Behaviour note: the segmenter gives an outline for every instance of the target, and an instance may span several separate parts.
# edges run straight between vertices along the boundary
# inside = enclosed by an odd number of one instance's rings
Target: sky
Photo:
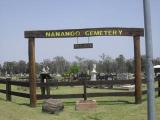
[[[0,0],[0,63],[3,63],[5,61],[16,61],[23,60],[28,61],[28,40],[24,36],[24,31],[29,30],[52,30],[65,29],[88,28],[111,27],[127,27],[144,28],[143,9],[143,0]],[[77,43],[77,38],[64,38],[36,39],[36,61],[39,62],[43,61],[43,59],[51,59],[57,56],[62,56],[68,60],[71,61],[75,60],[75,56],[78,56],[89,59],[100,59],[100,55],[103,53],[114,58],[118,56],[119,54],[123,54],[126,58],[133,58],[134,54],[133,43],[133,37],[111,37],[105,36],[103,37],[90,37],[89,42],[93,43],[93,49],[73,49],[73,45]],[[160,13],[160,0],[151,0],[152,33],[153,47],[153,54],[154,58],[160,57],[160,42],[159,38],[160,32]],[[144,37],[141,37],[141,54],[145,54],[145,41]],[[89,38],[78,38],[78,43],[87,43]]]

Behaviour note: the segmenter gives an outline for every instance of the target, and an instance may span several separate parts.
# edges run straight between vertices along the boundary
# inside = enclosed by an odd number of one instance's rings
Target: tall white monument
[[[93,70],[91,72],[91,81],[96,81],[96,73],[97,75],[96,68],[96,64],[93,64]]]
[[[46,67],[43,67],[41,73],[47,73],[46,69],[44,68]]]

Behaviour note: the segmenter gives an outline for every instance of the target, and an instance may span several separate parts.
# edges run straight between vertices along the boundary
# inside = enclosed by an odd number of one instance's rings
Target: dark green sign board
[[[82,37],[99,36],[144,36],[144,29],[142,28],[88,28],[84,29],[73,29],[57,30],[47,30],[31,31],[25,31],[25,38],[59,38],[76,37]]]
[[[93,43],[84,43],[82,44],[74,44],[74,49],[78,49],[87,48],[93,48]]]

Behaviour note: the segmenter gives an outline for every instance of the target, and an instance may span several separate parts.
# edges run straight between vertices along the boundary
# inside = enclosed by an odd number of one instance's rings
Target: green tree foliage
[[[27,67],[27,65],[25,61],[24,60],[20,60],[17,64],[18,73],[26,73]]]
[[[154,65],[160,65],[160,57],[158,57],[153,60]]]
[[[3,69],[1,63],[0,66],[0,76],[1,76]]]
[[[36,63],[36,70],[38,75],[42,70],[43,67],[49,67],[49,71],[51,74],[55,74],[58,73],[62,75],[62,74],[66,73],[67,75],[71,73],[76,74],[74,73],[82,72],[86,72],[90,71],[91,72],[93,68],[93,64],[96,64],[97,66],[96,70],[100,73],[126,73],[126,72],[130,73],[134,73],[134,58],[128,59],[127,59],[121,54],[117,57],[114,59],[109,56],[108,56],[103,53],[104,54],[100,55],[100,60],[97,61],[95,60],[86,59],[81,57],[76,56],[76,61],[71,62],[73,63],[67,61],[64,57],[60,56],[54,57],[52,60],[48,59],[42,60],[44,61],[40,63]],[[5,73],[12,74],[29,73],[28,66],[29,68],[28,63],[27,63],[23,60],[21,60],[17,62],[15,61],[7,61],[3,63],[3,65],[0,64],[0,71],[1,75],[5,75]],[[142,55],[141,58],[142,72],[145,72],[145,62],[146,58],[145,55]],[[153,60],[153,64],[156,65],[160,65],[160,58],[156,58]]]
[[[117,71],[118,73],[122,73],[126,72],[126,65],[125,58],[121,53],[116,59],[117,67]]]
[[[134,73],[134,60],[133,59],[129,59],[127,60],[126,61],[126,71],[129,73]]]
[[[90,72],[92,70],[93,66],[93,64],[98,63],[94,60],[86,59],[81,57],[75,56],[76,60],[76,61],[71,64],[77,64],[79,66],[80,70],[80,72],[85,72],[85,73],[89,71]]]
[[[106,56],[104,53],[102,55],[100,55],[100,58],[101,58],[100,61],[98,62],[98,64],[97,64],[97,69],[99,72],[103,72],[103,73],[111,73],[111,72],[114,72],[114,68],[115,66],[114,66],[114,60],[110,56]],[[114,67],[113,66],[114,66]]]
[[[56,67],[57,74],[58,73],[60,73],[61,74],[65,72],[65,70],[66,72],[69,67],[69,63],[66,59],[65,61],[65,58],[61,56],[58,56],[54,58],[53,61]]]
[[[4,72],[7,72],[9,74],[17,74],[19,72],[17,66],[17,62],[13,61],[14,62],[4,62],[3,66]]]
[[[0,72],[2,69],[2,65],[0,63]]]
[[[65,72],[61,75],[65,78],[69,78],[70,76],[70,72],[68,71]]]
[[[61,56],[56,56],[58,57],[54,57],[51,61],[50,59],[45,59],[41,64],[40,62],[41,66],[41,71],[43,67],[49,67],[49,72],[53,74],[53,73],[57,73],[62,74],[68,70],[70,65],[70,64],[65,58]]]
[[[69,70],[70,74],[76,74],[80,71],[80,67],[78,65],[74,64],[72,65],[71,65]]]
[[[143,55],[141,57],[141,69],[144,73],[146,66],[145,60],[146,62],[146,57],[147,56]]]

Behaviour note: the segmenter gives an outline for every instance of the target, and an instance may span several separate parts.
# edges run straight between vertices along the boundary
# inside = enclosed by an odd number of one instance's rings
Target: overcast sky
[[[13,61],[24,60],[28,61],[28,40],[24,38],[24,30],[51,30],[58,29],[81,28],[104,27],[144,27],[143,12],[143,0],[0,0],[0,63],[3,63],[5,61]],[[78,38],[52,39],[36,39],[36,61],[40,62],[44,59],[51,59],[56,56],[63,56],[68,60],[74,60],[74,56],[78,56],[90,59],[99,59],[99,55],[103,53],[110,56],[114,58],[123,53],[126,58],[133,58],[133,37],[90,37],[89,41],[93,43],[94,47],[93,49],[81,49],[77,50],[73,49],[73,44],[77,43],[77,39]],[[151,0],[152,27],[153,35],[154,58],[156,57],[160,57],[160,13],[160,0]],[[144,38],[141,38],[141,53],[145,55],[145,42]],[[78,41],[79,43],[83,43],[88,42],[88,38],[79,38]]]

